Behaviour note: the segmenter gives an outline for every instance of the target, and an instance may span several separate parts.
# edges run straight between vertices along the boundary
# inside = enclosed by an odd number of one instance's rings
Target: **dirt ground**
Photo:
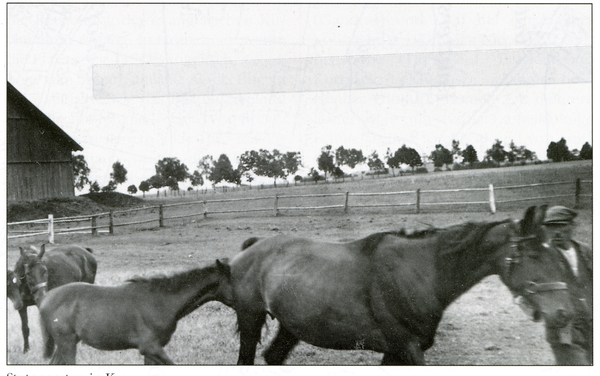
[[[189,221],[171,220],[166,228],[138,231],[122,228],[114,235],[62,235],[56,239],[59,244],[79,244],[93,248],[99,263],[99,268],[96,283],[102,285],[116,285],[135,275],[149,276],[183,270],[218,258],[235,256],[244,240],[252,236],[271,236],[282,233],[330,241],[345,241],[359,238],[375,232],[405,228],[418,229],[430,225],[442,227],[471,220],[488,221],[522,217],[524,210],[512,213],[439,213],[412,215],[388,213],[384,215],[354,213],[330,215],[261,217],[251,218],[213,218]],[[554,361],[549,347],[545,340],[543,324],[531,322],[512,301],[512,296],[496,275],[486,278],[457,300],[446,310],[438,331],[435,345],[425,353],[428,365],[551,365]],[[216,313],[215,303],[209,303],[181,321],[175,334],[165,350],[180,364],[232,364],[236,363],[239,340],[235,333],[235,317],[227,308]],[[381,360],[381,354],[365,351],[338,351],[321,349],[303,343],[294,350],[286,363],[300,365],[377,365]],[[41,355],[41,346],[35,308],[29,308],[33,351],[23,356],[18,313],[8,306],[8,364],[46,364]],[[78,361],[83,364],[139,364],[141,359],[134,350],[122,352],[103,352],[81,345]],[[580,229],[578,233],[583,241],[591,242],[592,230],[591,210],[580,213]],[[18,257],[18,246],[40,244],[41,240],[19,241],[15,239],[8,242],[8,265],[13,266]],[[257,352],[257,364],[264,364],[260,351],[274,334],[276,322],[270,322]],[[221,328],[217,333],[198,332],[198,321],[203,323],[203,331]],[[223,341],[218,347],[206,343],[206,338]],[[197,354],[209,354],[202,358]],[[192,347],[183,345],[192,342]]]

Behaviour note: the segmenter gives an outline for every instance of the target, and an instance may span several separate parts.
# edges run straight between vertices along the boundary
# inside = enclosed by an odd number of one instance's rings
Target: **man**
[[[593,359],[593,258],[591,248],[587,245],[572,239],[575,226],[574,218],[578,215],[574,210],[563,206],[555,206],[547,210],[544,224],[553,246],[559,250],[564,257],[566,267],[566,280],[575,310],[575,315],[571,324],[571,331],[566,333],[556,328],[546,327],[546,338],[552,348],[557,365],[592,365]]]

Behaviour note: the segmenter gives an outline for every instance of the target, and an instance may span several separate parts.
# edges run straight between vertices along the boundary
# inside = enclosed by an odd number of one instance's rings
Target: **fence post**
[[[347,213],[348,207],[348,201],[349,195],[349,191],[346,191],[345,196],[344,213]]]
[[[492,214],[495,214],[496,210],[495,200],[494,193],[493,184],[489,184],[489,195],[490,209]]]
[[[97,229],[97,216],[92,216],[91,219],[92,235],[96,235],[98,234]]]
[[[581,186],[581,182],[580,178],[577,178],[575,184],[576,182],[575,191],[575,209],[579,208],[580,200]]]
[[[203,202],[204,209],[204,213],[203,214],[204,218],[207,218],[208,211],[207,210],[207,202],[205,199]]]
[[[159,227],[164,227],[163,220],[163,204],[160,204],[159,207]]]
[[[416,214],[419,214],[420,212],[420,189],[417,189],[416,192]]]
[[[277,216],[278,214],[278,195],[276,192],[275,196],[274,205],[274,216]]]
[[[48,226],[49,242],[50,244],[54,244],[54,233],[53,218],[53,214],[49,214],[48,217]]]
[[[109,212],[109,234],[112,235],[114,234],[113,212],[111,209]]]

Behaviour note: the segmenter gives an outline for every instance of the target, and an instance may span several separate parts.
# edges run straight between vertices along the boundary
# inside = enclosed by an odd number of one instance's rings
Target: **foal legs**
[[[281,365],[284,361],[289,353],[293,348],[300,340],[280,324],[278,333],[268,348],[263,354],[263,355],[268,365]]]
[[[30,332],[28,324],[27,306],[24,306],[18,311],[20,316],[21,322],[21,326],[23,338],[24,343],[23,352],[24,353],[28,352],[30,348],[29,341],[29,336]]]
[[[61,335],[56,338],[56,348],[49,364],[76,364],[76,348],[78,341],[78,337],[74,334],[69,335]]]

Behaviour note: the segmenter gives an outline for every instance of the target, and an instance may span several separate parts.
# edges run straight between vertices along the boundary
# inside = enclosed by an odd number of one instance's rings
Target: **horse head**
[[[563,328],[569,323],[574,313],[567,287],[564,267],[558,250],[551,246],[542,225],[547,206],[538,207],[533,206],[527,209],[524,218],[519,221],[509,223],[509,233],[500,277],[506,286],[510,289],[514,296],[524,300],[526,305],[533,308],[534,319],[544,319],[548,326]]]
[[[45,244],[42,245],[39,253],[33,257],[29,255],[25,264],[24,265],[24,275],[26,283],[36,303],[36,305],[39,304],[47,292],[48,276],[48,270],[42,258],[45,252]],[[24,251],[21,247],[21,255],[24,256]]]
[[[215,293],[216,300],[228,306],[232,305],[234,300],[234,296],[233,287],[231,279],[231,267],[228,258],[224,258],[220,260],[218,258],[216,261],[216,269],[219,276],[219,280],[218,287]]]
[[[15,310],[21,310],[24,304],[23,300],[21,296],[20,287],[21,282],[19,276],[15,272],[11,270],[7,270],[7,296],[12,302]]]

